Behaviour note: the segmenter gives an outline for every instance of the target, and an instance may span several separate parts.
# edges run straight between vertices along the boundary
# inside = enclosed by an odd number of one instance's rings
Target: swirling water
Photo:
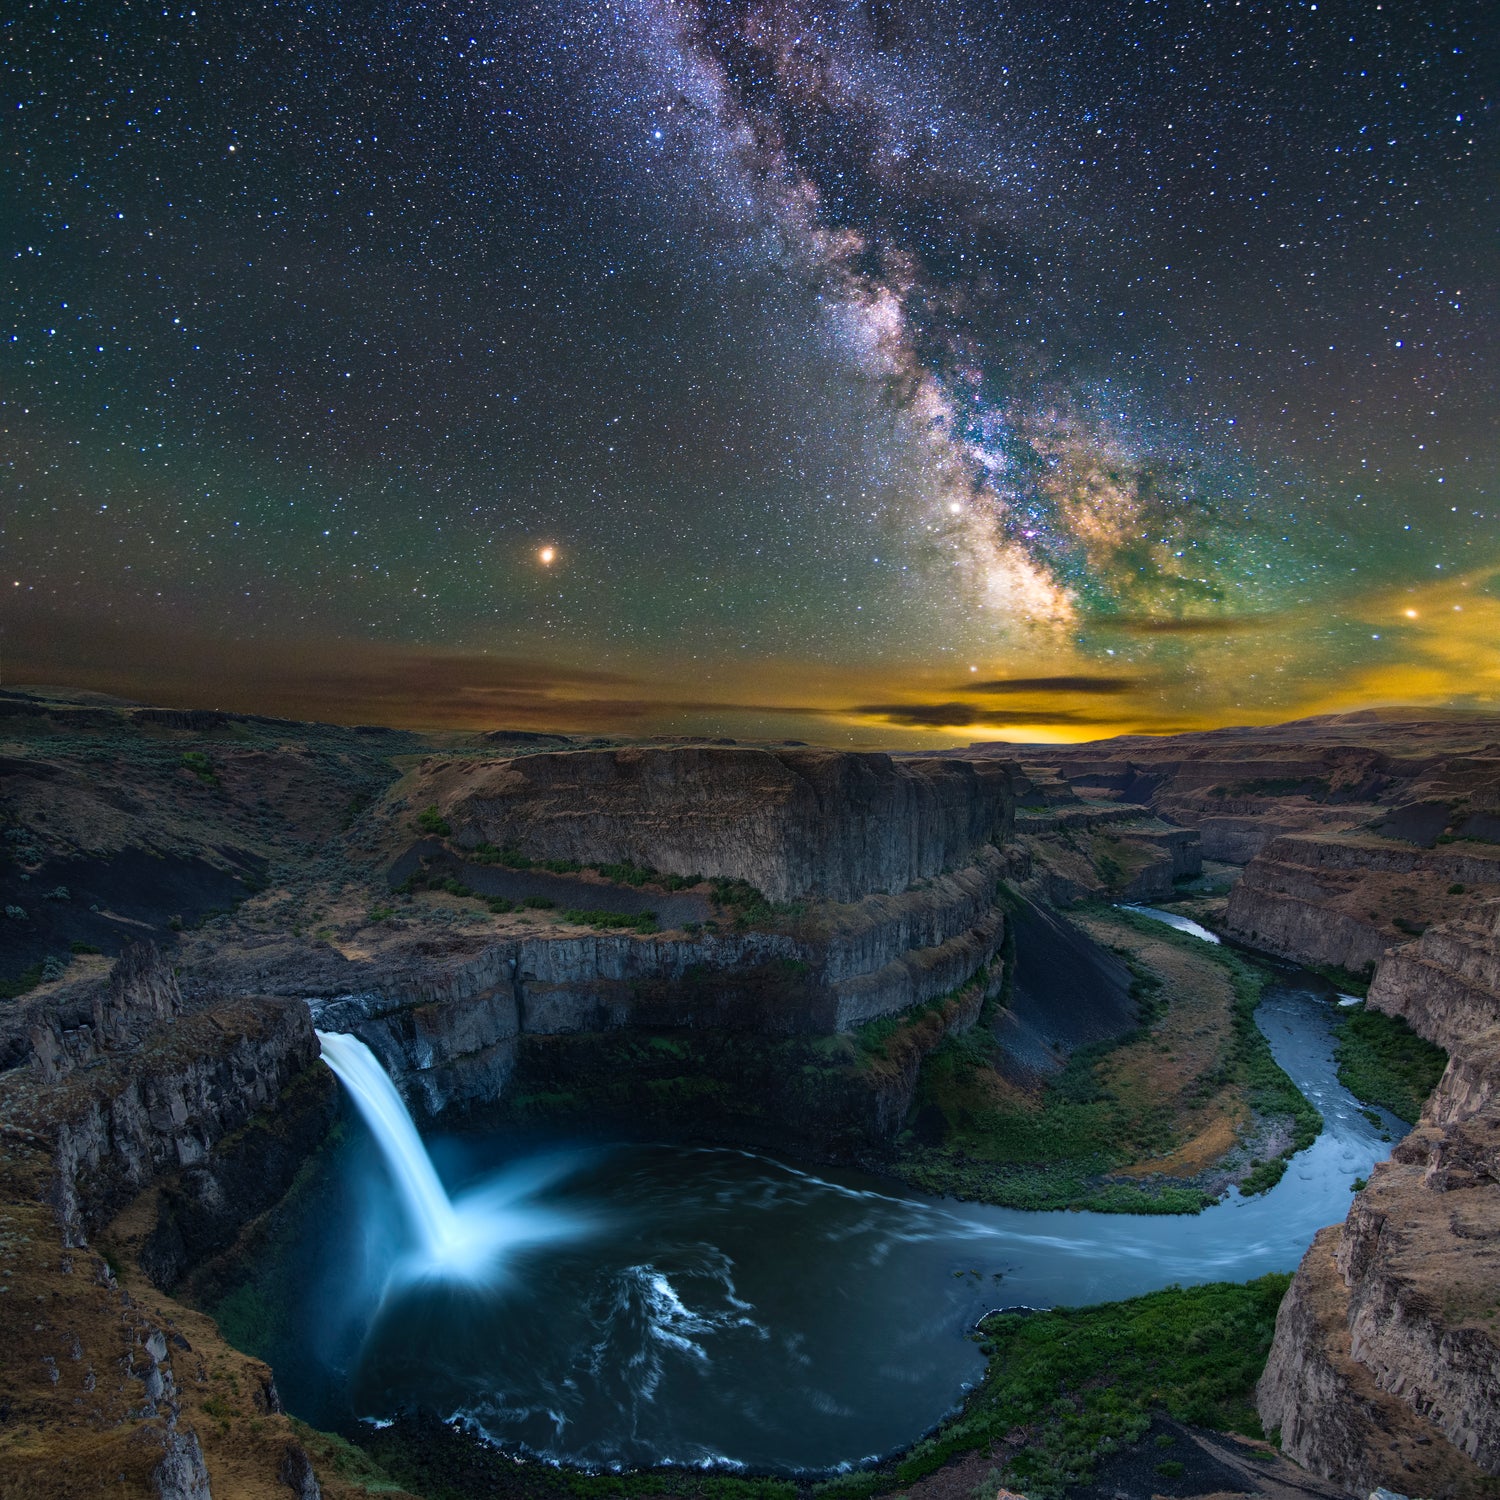
[[[495,1215],[491,1254],[454,1272],[433,1261],[371,1136],[357,1129],[322,1165],[323,1180],[306,1194],[275,1276],[290,1305],[279,1347],[268,1348],[289,1410],[330,1428],[420,1408],[467,1421],[494,1441],[589,1466],[721,1463],[774,1471],[823,1470],[898,1450],[942,1419],[983,1367],[968,1330],[994,1306],[1080,1304],[1126,1297],[1164,1286],[1292,1270],[1316,1229],[1343,1216],[1353,1178],[1365,1175],[1403,1127],[1389,1116],[1377,1127],[1336,1081],[1329,1028],[1337,1006],[1319,982],[1305,976],[1270,985],[1257,1017],[1280,1063],[1325,1115],[1325,1131],[1266,1196],[1228,1199],[1192,1218],[1030,1212],[924,1198],[852,1171],[807,1170],[751,1152],[630,1143],[547,1149],[509,1137],[432,1142],[438,1173],[459,1217]]]

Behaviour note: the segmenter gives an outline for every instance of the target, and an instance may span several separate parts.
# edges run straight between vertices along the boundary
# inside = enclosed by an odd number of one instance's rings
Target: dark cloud
[[[954,728],[972,726],[1003,728],[1044,724],[1061,724],[1094,726],[1109,725],[1112,721],[1072,711],[1041,708],[1029,710],[986,710],[964,702],[948,702],[858,706],[846,712],[895,725],[916,728]]]
[[[1142,635],[1231,636],[1269,627],[1277,621],[1278,616],[1268,613],[1235,617],[1161,618],[1134,616],[1121,616],[1098,619],[1092,622],[1095,628],[1117,630],[1125,633]]]
[[[1142,679],[1126,676],[1077,675],[1060,675],[1043,677],[1003,679],[957,684],[955,691],[1003,695],[1059,693],[1097,695],[1117,695],[1127,693],[1140,685]]]

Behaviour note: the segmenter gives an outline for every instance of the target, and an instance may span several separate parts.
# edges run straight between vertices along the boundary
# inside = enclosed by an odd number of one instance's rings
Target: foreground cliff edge
[[[1500,1467],[1500,904],[1490,904],[1462,922],[1431,928],[1415,943],[1384,954],[1369,991],[1369,1006],[1404,1018],[1418,1033],[1448,1050],[1451,1059],[1417,1126],[1356,1195],[1345,1224],[1321,1232],[1302,1263],[1278,1317],[1276,1338],[1259,1389],[1258,1408],[1268,1429],[1279,1429],[1282,1448],[1301,1463],[1352,1488],[1388,1487],[1420,1495],[1494,1494]]]
[[[328,1128],[335,1101],[302,997],[322,996],[325,1021],[363,1034],[432,1114],[556,1096],[555,1080],[618,1069],[617,1039],[682,1027],[706,1039],[698,1065],[760,1093],[759,1113],[744,1111],[726,1084],[712,1128],[719,1136],[848,1157],[906,1116],[924,1055],[978,1021],[1006,985],[1009,919],[995,898],[1001,875],[1038,900],[1157,895],[1196,875],[1202,808],[1126,764],[1095,756],[1086,768],[837,755],[800,749],[628,748],[568,754],[434,755],[417,742],[209,715],[210,723],[145,720],[127,755],[163,763],[164,783],[117,791],[36,733],[5,766],[15,908],[3,935],[25,945],[45,921],[74,939],[75,958],[9,1005],[0,1039],[5,1220],[0,1238],[0,1494],[297,1495],[392,1492],[356,1453],[287,1419],[266,1366],[229,1348],[208,1319],[159,1290],[234,1248],[248,1221],[276,1205]],[[1359,1197],[1344,1229],[1319,1236],[1283,1308],[1261,1392],[1261,1415],[1295,1458],[1344,1485],[1458,1496],[1493,1492],[1495,1356],[1495,907],[1466,891],[1463,917],[1385,954],[1370,1000],[1447,1048],[1453,1060],[1419,1127]],[[1390,838],[1342,832],[1367,806],[1308,801],[1307,778],[1284,791],[1281,821],[1335,818],[1333,837],[1389,863]],[[191,929],[149,889],[162,874],[207,906],[237,880],[241,912]],[[1250,877],[1269,902],[1352,904],[1344,855],[1335,893],[1280,894],[1277,875]],[[80,950],[154,932],[173,955],[133,947],[114,968]],[[819,1040],[876,1024],[881,1055]],[[118,736],[118,716],[93,708],[82,735]],[[1274,847],[1249,849],[1239,816],[1232,853],[1286,863]],[[1278,943],[1289,956],[1331,961],[1297,947],[1305,920]],[[256,776],[294,789],[284,816]],[[818,1059],[819,1080],[785,1064],[800,1048]],[[1470,799],[1455,826],[1486,831]],[[1383,873],[1379,901],[1408,901]],[[1489,769],[1463,769],[1468,799]],[[1401,796],[1363,777],[1360,795]],[[372,888],[349,859],[383,872]]]

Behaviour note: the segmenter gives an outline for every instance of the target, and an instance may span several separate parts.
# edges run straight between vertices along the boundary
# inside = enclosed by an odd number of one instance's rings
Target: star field
[[[1489,702],[1500,692],[1500,525],[1496,519],[1495,31],[1480,5],[1177,2],[1041,5],[672,0],[515,4],[479,6],[24,4],[4,20],[6,313],[0,330],[5,672],[165,697],[407,722],[519,723],[961,738],[967,730],[1066,735],[1237,720],[1374,701]]]

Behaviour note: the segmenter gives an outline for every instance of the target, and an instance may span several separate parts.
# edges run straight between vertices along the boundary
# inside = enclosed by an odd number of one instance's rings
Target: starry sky
[[[0,666],[5,682],[69,683],[154,700],[401,724],[732,734],[895,745],[1066,738],[1273,720],[1376,703],[1493,704],[1500,696],[1500,444],[1497,440],[1496,30],[1486,5],[1179,0],[550,0],[431,5],[18,3],[0,24],[5,299],[0,318]]]

